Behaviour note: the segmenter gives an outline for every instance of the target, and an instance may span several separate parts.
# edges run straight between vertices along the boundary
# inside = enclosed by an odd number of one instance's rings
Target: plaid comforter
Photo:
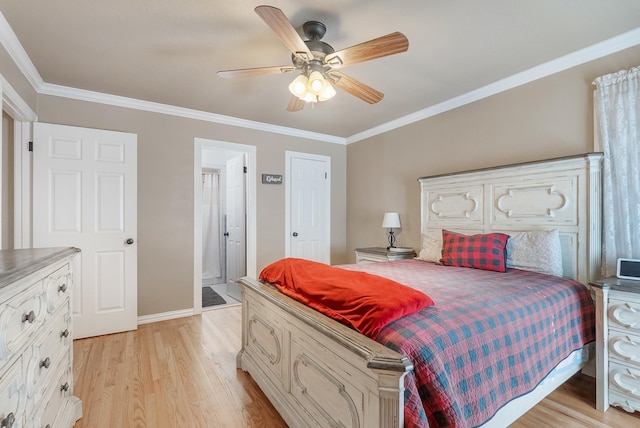
[[[391,322],[380,331],[376,340],[404,355],[413,362],[414,370],[405,377],[405,427],[472,427],[485,423],[504,405],[513,399],[531,391],[556,365],[573,351],[594,340],[595,310],[589,291],[580,283],[562,278],[513,269],[503,273],[436,265],[418,260],[403,260],[396,262],[340,266],[352,270],[360,270],[387,277],[425,292],[435,301],[435,306]]]

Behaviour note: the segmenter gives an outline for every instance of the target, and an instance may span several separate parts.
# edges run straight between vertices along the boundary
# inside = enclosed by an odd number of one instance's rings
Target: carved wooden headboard
[[[442,228],[468,234],[559,229],[562,249],[564,276],[575,279],[585,284],[600,277],[601,255],[601,152],[478,170],[420,178],[421,190],[421,215],[422,233],[432,235],[441,233]]]

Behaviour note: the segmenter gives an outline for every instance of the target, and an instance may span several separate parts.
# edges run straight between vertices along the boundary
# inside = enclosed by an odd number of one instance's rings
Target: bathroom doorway
[[[245,183],[244,170],[246,166],[245,153],[226,149],[202,148],[202,308],[206,309],[240,303],[241,297],[239,286],[235,281],[246,274],[245,205]]]
[[[241,300],[241,290],[236,280],[255,271],[255,241],[247,238],[255,235],[248,232],[255,226],[255,192],[252,188],[251,181],[250,164],[254,163],[255,151],[254,147],[201,139],[196,139],[194,171],[194,312],[240,304]]]

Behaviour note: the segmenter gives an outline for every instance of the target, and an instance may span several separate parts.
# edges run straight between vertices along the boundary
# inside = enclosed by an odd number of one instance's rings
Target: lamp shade
[[[401,226],[399,215],[397,212],[388,212],[384,214],[382,225],[383,228],[400,228]]]
[[[291,93],[299,98],[303,99],[307,91],[307,87],[308,79],[303,73],[294,79],[289,86],[289,89]]]

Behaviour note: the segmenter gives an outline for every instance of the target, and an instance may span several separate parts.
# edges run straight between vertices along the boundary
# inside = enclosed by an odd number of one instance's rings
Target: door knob
[[[297,232],[293,232],[292,236],[293,234],[293,237],[297,237],[298,235],[298,233]]]
[[[229,232],[225,232],[223,235],[226,237],[229,237]]]
[[[125,242],[126,244],[130,245],[134,243],[134,240],[132,238],[128,238]]]

